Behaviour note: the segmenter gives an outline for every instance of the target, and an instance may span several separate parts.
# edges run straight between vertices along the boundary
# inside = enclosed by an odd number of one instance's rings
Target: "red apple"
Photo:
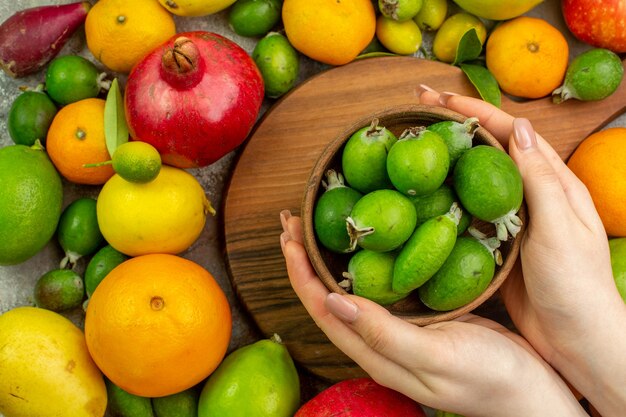
[[[626,0],[562,0],[562,10],[565,21],[569,29],[576,38],[595,47],[605,48],[617,53],[626,52]]]

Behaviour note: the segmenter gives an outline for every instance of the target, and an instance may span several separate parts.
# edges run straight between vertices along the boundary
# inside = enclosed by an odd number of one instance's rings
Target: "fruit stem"
[[[346,278],[338,283],[339,287],[340,287],[346,291],[350,291],[352,288],[354,277],[348,272],[343,272],[341,277]]]
[[[274,333],[270,339],[272,342],[283,345],[283,342],[280,336],[276,333]]]
[[[106,72],[102,72],[97,78],[96,81],[99,88],[104,90],[107,91],[110,89],[112,83],[113,82],[109,80],[105,80],[108,74]]]
[[[96,168],[98,167],[112,164],[114,162],[111,160],[107,161],[106,161],[98,163],[84,164],[83,165],[84,168]]]
[[[553,91],[552,96],[552,100],[554,104],[559,104],[571,98],[572,96],[570,92],[564,84],[563,86],[559,87]]]
[[[445,215],[448,217],[458,226],[458,225],[462,216],[462,211],[457,202],[453,202],[449,210],[449,212]]]
[[[350,238],[350,249],[346,252],[353,252],[356,248],[359,239],[366,236],[375,233],[375,227],[367,227],[361,228],[357,227],[354,221],[351,217],[346,217],[347,228],[348,234]]]
[[[73,269],[78,260],[83,256],[75,252],[70,251],[66,251],[64,256],[60,262],[60,269]]]
[[[477,117],[473,117],[466,119],[465,122],[464,121],[463,126],[466,132],[472,137],[477,129],[480,127],[479,120]]]
[[[326,191],[329,191],[333,189],[338,188],[345,187],[344,179],[342,174],[337,172],[333,169],[329,169],[326,173],[326,181],[322,181],[322,184]]]
[[[31,149],[36,150],[41,150],[41,151],[45,150],[45,149],[43,145],[40,140],[41,139],[36,139],[35,143],[30,147]]]
[[[422,134],[422,132],[426,130],[426,127],[422,126],[417,126],[413,127],[409,127],[403,131],[398,139],[403,140],[417,138]]]
[[[499,249],[501,242],[497,237],[489,237],[485,234],[473,226],[469,226],[468,229],[469,234],[479,241],[483,246],[489,250],[498,266],[502,266],[503,260],[502,255]]]
[[[383,128],[378,126],[379,122],[379,118],[374,118],[371,123],[369,128],[365,133],[367,137],[374,136],[378,136],[381,131],[383,130]]]
[[[180,89],[189,89],[199,83],[203,76],[202,65],[204,61],[201,59],[200,52],[196,44],[190,39],[184,36],[180,36],[174,42],[173,47],[165,49],[162,58],[162,62],[161,69],[163,78],[171,85]]]
[[[205,195],[204,204],[204,213],[207,214],[209,213],[214,216],[216,215],[216,211],[214,207],[212,205],[209,199],[205,198],[207,197]]]
[[[523,224],[522,220],[516,215],[518,209],[514,209],[509,212],[503,216],[492,221],[496,227],[496,231],[498,239],[502,241],[507,241],[509,232],[514,239],[520,230]]]

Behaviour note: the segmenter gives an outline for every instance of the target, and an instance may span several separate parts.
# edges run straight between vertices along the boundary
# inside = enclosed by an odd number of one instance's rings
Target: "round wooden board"
[[[409,57],[383,57],[361,60],[323,72],[307,80],[276,103],[259,122],[244,146],[235,165],[224,200],[223,212],[226,259],[233,286],[241,301],[265,336],[279,333],[296,362],[314,374],[332,382],[364,375],[363,371],[346,356],[331,344],[309,316],[290,286],[279,242],[281,227],[279,216],[280,210],[289,209],[294,215],[298,215],[307,180],[314,163],[326,145],[348,126],[370,114],[395,105],[417,104],[416,89],[419,84],[425,84],[439,91],[448,91],[477,97],[477,92],[458,68],[442,63]],[[623,84],[618,93],[598,106],[572,101],[556,106],[548,98],[520,104],[503,97],[502,108],[513,115],[529,118],[545,138],[555,138],[552,143],[565,159],[579,142],[591,132],[623,112],[626,89]],[[508,318],[497,295],[479,309],[481,314],[506,322]]]

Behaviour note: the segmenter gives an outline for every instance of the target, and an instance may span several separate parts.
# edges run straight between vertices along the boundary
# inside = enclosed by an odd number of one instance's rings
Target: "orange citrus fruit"
[[[222,360],[228,348],[232,326],[230,309],[226,296],[210,273],[194,262],[174,255],[162,254],[152,254],[132,258],[115,267],[98,286],[92,295],[88,304],[85,321],[85,335],[88,349],[98,367],[115,384],[131,394],[147,397],[159,397],[180,392],[202,381],[215,370]]]
[[[175,23],[170,13],[166,10],[155,0],[100,0],[90,9],[85,22],[85,30],[87,45],[94,56],[111,70],[123,73],[129,73],[133,66],[152,50],[173,36],[176,32]]]
[[[58,171],[68,180],[75,183],[97,185],[105,183],[115,172],[110,165],[95,167],[84,167],[85,164],[93,164],[107,161],[111,159],[107,149],[104,133],[104,113],[105,101],[101,99],[91,98],[71,103],[60,110],[55,117],[49,129],[46,141],[46,146],[48,154]]]
[[[585,139],[578,147],[570,158],[567,165],[580,179],[588,189],[608,235],[615,237],[626,237],[626,213],[623,208],[626,200],[626,133],[625,127],[613,127],[596,132]]]
[[[503,91],[511,95],[524,98],[540,98],[551,94],[553,90],[561,85],[567,68],[569,56],[568,44],[562,33],[556,28],[543,19],[522,16],[509,21],[495,28],[487,40],[486,49],[486,63],[488,68],[494,76]]]
[[[285,0],[282,9],[282,17],[286,35],[293,47],[308,57],[326,64],[335,65],[342,65],[354,60],[357,56],[372,40],[375,34],[376,22],[375,10],[370,0],[351,0],[347,1],[329,0]]]

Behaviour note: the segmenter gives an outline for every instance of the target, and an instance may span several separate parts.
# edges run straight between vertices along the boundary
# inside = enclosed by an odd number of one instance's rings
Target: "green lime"
[[[230,10],[228,18],[229,24],[232,30],[239,35],[249,37],[259,37],[268,33],[281,19],[282,0],[237,0]]]
[[[411,19],[400,22],[382,15],[377,18],[376,31],[376,36],[386,49],[396,54],[403,55],[412,55],[418,51],[422,43],[422,36],[421,31],[415,22]]]
[[[419,297],[427,307],[437,311],[449,311],[468,304],[482,294],[490,283],[494,275],[496,263],[492,252],[499,246],[499,240],[493,238],[491,242],[497,242],[497,247],[489,247],[486,241],[482,242],[473,237],[459,237],[447,259],[438,271],[418,289]]]
[[[154,413],[152,407],[151,399],[146,397],[141,397],[127,392],[113,383],[109,380],[105,378],[105,381],[107,390],[108,410],[113,417],[154,417]]]
[[[42,144],[45,143],[48,130],[58,110],[56,106],[50,98],[44,92],[36,91],[26,91],[18,96],[13,102],[8,114],[7,126],[10,136],[15,143],[28,146],[33,146],[38,139]]]
[[[553,102],[558,103],[572,98],[585,101],[601,100],[613,94],[619,86],[622,80],[624,73],[622,62],[618,55],[607,49],[597,48],[586,51],[575,57],[568,67],[563,85],[553,92]]]
[[[198,417],[198,411],[199,393],[195,388],[191,388],[184,391],[171,395],[152,399],[152,404],[156,417]]]
[[[129,257],[118,251],[108,244],[95,253],[89,262],[86,268],[84,278],[86,292],[88,297],[92,295],[99,283],[117,266],[128,259]]]
[[[34,289],[34,296],[35,304],[39,307],[58,312],[74,308],[79,306],[84,296],[84,286],[82,278],[74,271],[67,269],[55,269],[46,273],[39,278]]]
[[[203,417],[225,416],[232,417],[290,417],[294,415],[300,403],[300,385],[298,373],[287,349],[276,335],[272,340],[265,339],[240,348],[229,354],[209,377],[202,390],[199,401],[198,416]]]
[[[392,289],[392,285],[394,265],[397,253],[393,252],[377,252],[365,249],[353,255],[348,264],[348,272],[342,275],[351,282],[352,288],[352,292],[356,295],[369,299],[382,305],[388,305],[396,302],[406,297],[407,293],[397,294]]]
[[[285,36],[276,32],[271,32],[258,42],[253,51],[252,57],[261,73],[265,84],[265,93],[268,98],[278,98],[293,88],[297,80],[299,69],[299,61],[298,54]]]
[[[434,31],[438,30],[445,20],[448,10],[447,0],[424,0],[421,8],[417,15],[413,19],[421,30],[426,31]]]
[[[29,147],[22,145],[12,145],[0,149],[0,265],[9,265],[21,263],[33,256],[42,249],[53,236],[58,224],[63,202],[63,189],[61,179],[47,155],[40,146]]]
[[[108,88],[108,83],[103,81],[103,76],[92,62],[80,56],[74,55],[67,55],[55,58],[49,65],[46,74],[46,90],[52,99],[58,103],[65,105],[84,99],[97,97],[103,87]]]
[[[104,242],[104,238],[99,228],[97,219],[96,208],[96,200],[91,198],[79,198],[66,207],[61,216],[57,230],[59,243],[65,252],[65,256],[61,263],[61,269],[69,264],[74,265],[78,259],[84,256],[93,254]]]
[[[382,15],[386,17],[400,22],[408,20],[414,17],[421,9],[423,4],[423,0],[378,0],[378,6]]]
[[[155,179],[159,174],[161,167],[161,158],[159,152],[151,145],[145,142],[137,141],[131,141],[118,146],[112,157],[113,168],[120,176],[128,181],[138,183],[146,183]]]
[[[611,257],[611,263],[613,275],[617,288],[623,300],[626,302],[626,238],[615,238],[609,240],[610,253]]]

